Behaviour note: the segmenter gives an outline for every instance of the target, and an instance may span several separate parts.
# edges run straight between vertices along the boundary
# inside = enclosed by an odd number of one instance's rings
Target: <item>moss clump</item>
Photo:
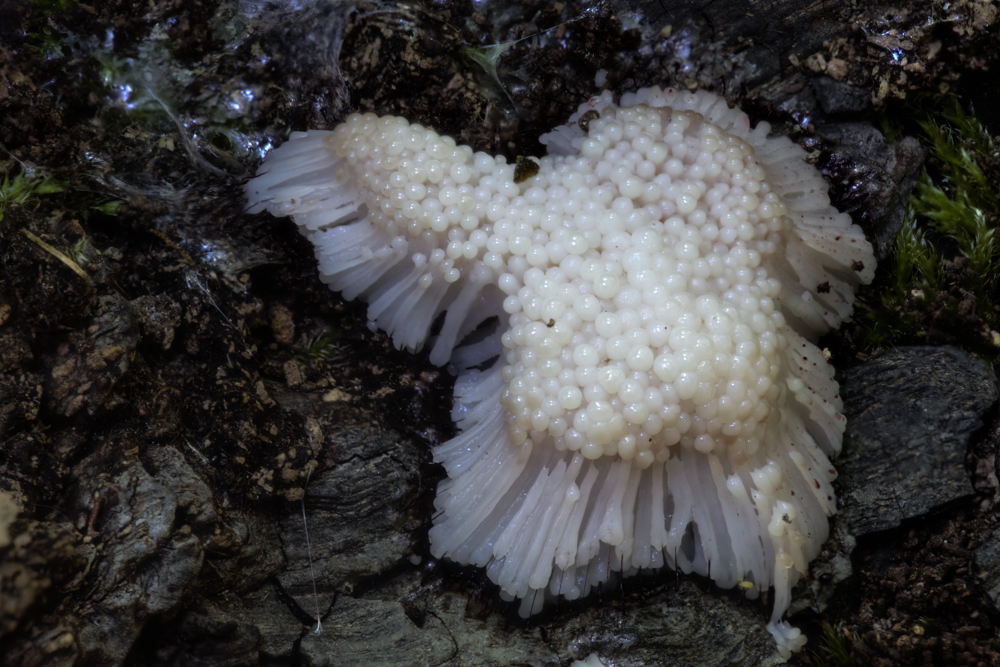
[[[122,201],[98,195],[88,190],[75,188],[68,183],[58,179],[38,169],[24,166],[16,173],[4,172],[0,175],[0,222],[7,206],[23,206],[31,204],[36,198],[64,192],[66,196],[60,202],[62,208],[79,216],[85,223],[93,212],[110,216],[117,215],[117,210]]]
[[[62,192],[67,189],[65,185],[44,174],[23,170],[12,177],[9,172],[3,173],[0,183],[0,220],[2,220],[5,207],[9,205],[23,205],[29,202],[32,198],[43,195]]]
[[[87,190],[77,189],[41,170],[23,165],[17,173],[3,172],[0,176],[0,231],[7,226],[20,227],[19,231],[22,236],[63,263],[86,281],[90,280],[84,268],[100,253],[94,245],[86,228],[93,214],[115,216],[122,201],[103,197]],[[26,225],[26,215],[46,219],[45,225]],[[58,193],[62,195],[58,198],[46,197]],[[45,240],[41,236],[47,236],[55,245]],[[5,221],[5,215],[9,211],[11,216]],[[45,215],[40,215],[39,210],[46,211]]]
[[[904,225],[896,240],[894,262],[883,284],[876,286],[879,297],[860,304],[858,321],[863,346],[871,351],[902,344],[958,344],[994,363],[1000,362],[1000,266],[1000,241],[995,233],[1000,220],[1000,197],[990,176],[1000,163],[1000,154],[993,139],[971,109],[967,112],[956,97],[923,96],[911,101],[907,108],[943,109],[934,115],[924,111],[912,115],[914,127],[906,128],[900,123],[884,123],[884,133],[891,139],[908,128],[923,135],[930,157],[908,203]]]
[[[309,336],[304,339],[298,352],[295,356],[296,360],[303,364],[312,359],[322,359],[327,360],[332,358],[337,355],[338,342],[342,337],[342,333],[338,331],[318,333]]]
[[[809,652],[809,656],[803,662],[810,667],[854,667],[859,664],[854,658],[852,649],[852,640],[846,636],[844,632],[835,629],[831,624],[823,623],[823,633],[819,640],[817,648]],[[854,643],[860,640],[855,634],[853,639]]]

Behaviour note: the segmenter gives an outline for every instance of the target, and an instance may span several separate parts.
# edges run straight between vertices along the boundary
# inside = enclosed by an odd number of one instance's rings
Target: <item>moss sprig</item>
[[[310,360],[318,359],[327,360],[333,359],[339,356],[338,343],[344,335],[339,331],[315,333],[304,338],[294,358],[303,369]]]
[[[51,177],[36,170],[23,169],[12,176],[9,172],[4,172],[0,181],[0,220],[3,219],[5,208],[9,205],[25,205],[35,197],[63,192],[69,189],[67,185]]]
[[[803,662],[810,667],[854,667],[859,664],[854,657],[852,647],[852,638],[847,637],[844,631],[836,629],[831,624],[823,623],[823,634],[820,639],[818,647],[814,650],[809,651],[809,655]],[[860,641],[856,633],[853,637],[854,642]]]
[[[957,96],[918,96],[903,109],[910,114],[910,128],[897,117],[882,124],[887,137],[898,137],[908,130],[922,134],[929,158],[910,198],[903,225],[895,244],[894,262],[876,300],[859,303],[860,332],[865,346],[872,350],[903,344],[957,344],[977,353],[992,363],[1000,362],[1000,244],[996,231],[1000,220],[1000,198],[987,166],[1000,162],[996,143],[970,106],[967,113]]]

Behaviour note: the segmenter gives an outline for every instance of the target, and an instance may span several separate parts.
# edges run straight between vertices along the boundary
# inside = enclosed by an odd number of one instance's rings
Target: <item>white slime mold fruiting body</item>
[[[806,639],[781,619],[795,584],[828,535],[827,517],[835,511],[831,457],[840,450],[844,421],[832,368],[812,340],[850,315],[856,286],[871,279],[876,262],[862,231],[829,204],[826,184],[799,147],[783,137],[769,138],[766,122],[751,130],[746,116],[716,95],[653,88],[626,95],[617,107],[608,92],[591,99],[563,126],[542,137],[549,149],[536,176],[515,184],[513,166],[399,118],[355,114],[333,132],[300,132],[271,154],[246,190],[251,209],[292,216],[315,246],[322,278],[331,288],[368,301],[370,320],[408,350],[430,345],[432,361],[456,371],[454,418],[462,433],[433,451],[449,475],[439,486],[430,548],[435,556],[485,567],[505,599],[520,598],[522,616],[539,611],[546,597],[580,598],[617,571],[625,575],[666,566],[710,576],[722,588],[739,585],[750,594],[775,587],[774,613],[768,626],[783,653],[800,648]],[[469,334],[492,316],[506,325]],[[443,312],[443,327],[432,337],[432,324]]]

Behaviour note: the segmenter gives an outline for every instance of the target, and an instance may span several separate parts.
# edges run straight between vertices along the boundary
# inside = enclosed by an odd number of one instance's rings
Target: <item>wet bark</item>
[[[644,576],[522,622],[480,571],[431,559],[426,538],[441,470],[431,462],[430,447],[450,437],[451,378],[420,355],[407,355],[367,328],[363,306],[345,302],[318,281],[311,248],[288,221],[243,213],[242,186],[266,150],[295,130],[334,127],[351,108],[404,115],[480,149],[512,156],[540,153],[537,138],[603,85],[618,92],[652,84],[711,88],[802,143],[830,179],[833,202],[854,215],[887,257],[923,154],[912,138],[889,146],[872,124],[879,110],[917,90],[960,90],[995,115],[997,89],[978,86],[996,65],[996,2],[931,3],[721,2],[475,4],[314,3],[298,10],[266,4],[252,13],[228,0],[0,4],[0,253],[0,665],[339,665],[565,665],[594,651],[617,664],[769,665],[777,661],[764,604],[672,572]],[[841,524],[796,604],[813,647],[821,643],[823,622],[858,632],[855,649],[872,661],[948,657],[948,664],[995,664],[996,609],[972,573],[972,551],[991,530],[996,477],[978,463],[992,456],[993,399],[978,388],[992,372],[976,366],[976,382],[954,381],[952,395],[969,412],[948,449],[948,475],[962,491],[928,498],[911,483],[901,516]],[[891,405],[890,392],[861,367],[844,378],[844,394]],[[865,475],[846,475],[840,490],[851,506],[872,491]],[[867,447],[840,464],[844,470],[889,464]],[[479,47],[536,35],[508,46],[490,66]],[[884,532],[851,555],[855,540],[845,528]],[[917,355],[894,360],[902,377],[926,367]],[[929,351],[951,374],[972,366]],[[942,600],[976,614],[959,623]],[[938,625],[920,635],[910,631],[925,616]]]

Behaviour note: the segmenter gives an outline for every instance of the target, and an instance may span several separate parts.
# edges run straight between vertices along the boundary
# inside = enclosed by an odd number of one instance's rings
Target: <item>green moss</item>
[[[28,36],[43,55],[49,57],[61,55],[66,35],[58,29],[55,23],[50,20],[53,16],[77,9],[80,4],[78,0],[33,0],[30,4],[34,11],[29,14],[24,27]]]
[[[30,173],[23,171],[11,178],[9,173],[3,173],[3,179],[0,183],[0,204],[17,204],[22,205],[35,196],[62,192],[66,189],[65,185],[39,172]]]
[[[25,169],[13,176],[5,172],[0,183],[0,220],[2,220],[6,205],[23,205],[27,203],[34,197],[61,192],[67,189],[66,185],[40,172],[30,172]]]
[[[809,651],[809,655],[804,662],[811,667],[853,667],[859,664],[854,658],[852,648],[852,641],[841,631],[828,624],[824,624],[823,633],[819,640],[817,649]],[[856,634],[852,640],[859,641]]]
[[[329,359],[336,355],[337,343],[343,335],[339,332],[333,332],[319,333],[308,336],[303,342],[300,350],[294,357],[301,363],[311,359]]]
[[[967,113],[956,96],[918,96],[897,114],[883,119],[882,130],[890,140],[911,131],[922,135],[928,150],[928,161],[911,196],[902,230],[896,238],[895,253],[887,277],[876,287],[880,297],[858,304],[861,344],[870,351],[902,344],[947,342],[961,345],[994,363],[1000,362],[1000,275],[1000,241],[995,230],[1000,222],[1000,198],[988,175],[1000,162],[994,142],[971,108]],[[933,115],[924,109],[941,109]]]
[[[69,213],[86,226],[94,213],[109,216],[116,216],[118,207],[123,201],[101,196],[87,190],[76,190],[69,185],[39,170],[22,166],[22,170],[12,176],[9,172],[3,173],[0,179],[0,221],[4,220],[4,214],[8,206],[22,207],[27,206],[36,206],[41,198],[58,193],[61,197],[49,201],[49,209],[53,214],[53,220],[71,219],[64,214]],[[79,266],[93,258],[94,250],[86,233],[74,245],[60,249],[63,253]]]
[[[925,232],[918,223],[914,204],[912,200],[907,208],[903,226],[896,239],[895,250],[896,269],[895,274],[895,289],[901,294],[907,289],[914,278],[935,289],[941,285],[941,274],[937,252],[927,240]]]

